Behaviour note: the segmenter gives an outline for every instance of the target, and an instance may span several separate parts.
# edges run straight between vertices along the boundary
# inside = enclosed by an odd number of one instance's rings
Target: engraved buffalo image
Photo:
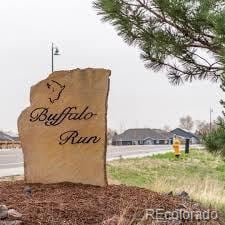
[[[51,81],[47,83],[47,88],[50,89],[50,95],[49,99],[51,103],[53,103],[58,100],[59,100],[60,97],[62,93],[65,88],[65,85],[63,85],[58,82],[54,80],[51,80]]]

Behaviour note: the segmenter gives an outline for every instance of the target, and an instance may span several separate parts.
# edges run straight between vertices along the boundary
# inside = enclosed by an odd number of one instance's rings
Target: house
[[[9,135],[10,134],[3,133],[5,132],[0,131],[0,149],[5,148],[16,148],[20,147],[20,142],[18,137],[14,137]]]
[[[9,141],[14,141],[13,137],[12,137],[9,135],[1,131],[0,132],[0,140],[1,142],[4,141],[2,142],[6,141],[4,142]]]
[[[191,144],[198,144],[200,140],[199,139],[196,135],[184,129],[178,128],[175,129],[170,132],[172,135],[176,135],[179,139],[180,138],[183,143],[185,143],[185,140],[188,139],[189,139]]]
[[[113,139],[112,140],[112,145],[150,145],[165,144],[169,144],[171,143],[172,135],[169,133],[165,131],[158,129],[141,128],[139,129],[129,129],[124,132],[123,133],[118,135],[114,135]]]

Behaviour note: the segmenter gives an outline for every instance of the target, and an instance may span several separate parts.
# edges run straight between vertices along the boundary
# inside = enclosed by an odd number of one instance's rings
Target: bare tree
[[[192,130],[192,129],[194,125],[194,123],[191,116],[187,115],[188,116],[182,117],[180,119],[180,123],[179,127],[183,129],[185,129],[189,131]]]
[[[109,145],[111,143],[114,136],[115,135],[117,135],[117,132],[115,130],[108,128],[107,133],[107,141]]]
[[[205,121],[197,120],[196,122],[195,120],[196,128],[196,133],[200,135],[202,135],[206,134],[210,132],[210,123],[208,123]]]
[[[215,121],[212,122],[211,128],[210,130],[210,123],[205,121],[197,120],[196,122],[195,120],[196,128],[196,134],[200,135],[201,136],[205,135],[206,134],[210,133],[211,129],[213,130],[215,130],[217,126],[217,125]]]
[[[171,129],[169,125],[164,125],[163,130],[167,131],[167,132],[171,131]]]
[[[119,132],[122,133],[126,130],[126,125],[124,121],[121,121],[120,124]]]

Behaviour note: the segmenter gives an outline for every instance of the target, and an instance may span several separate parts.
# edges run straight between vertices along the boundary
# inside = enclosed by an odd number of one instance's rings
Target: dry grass
[[[181,180],[180,178],[179,180],[175,179],[172,183],[171,179],[165,178],[164,180],[160,179],[155,181],[149,188],[155,191],[162,192],[168,192],[172,190],[176,193],[182,192],[184,190],[188,191],[190,198],[202,203],[207,206],[211,206],[217,208],[222,209],[224,208],[225,200],[225,192],[224,185],[222,182],[215,179],[211,179],[211,178],[206,176],[206,178],[202,180],[200,180],[195,177],[187,177]]]
[[[15,176],[10,176],[4,177],[0,177],[0,181],[17,181],[24,180],[24,176],[17,175]]]
[[[210,154],[205,151],[192,150],[190,155],[188,156],[183,155],[182,159],[176,160],[172,153],[168,153],[151,157],[139,159],[123,160],[111,162],[108,166],[108,171],[113,180],[117,180],[123,184],[147,188],[159,192],[168,192],[172,191],[176,193],[183,191],[188,192],[191,198],[202,203],[206,206],[212,206],[225,212],[225,162],[221,159]]]

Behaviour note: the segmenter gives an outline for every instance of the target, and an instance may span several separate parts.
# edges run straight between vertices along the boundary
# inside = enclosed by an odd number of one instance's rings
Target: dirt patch
[[[90,225],[100,224],[111,225],[118,224],[122,225],[129,224],[188,224],[207,224],[204,222],[190,221],[183,221],[180,223],[171,223],[171,221],[156,223],[149,220],[144,223],[140,223],[140,219],[144,217],[146,209],[162,209],[172,211],[179,208],[185,208],[189,210],[199,210],[198,204],[184,201],[183,199],[176,197],[159,194],[148,190],[134,187],[129,187],[121,185],[111,185],[105,188],[86,185],[66,183],[48,185],[36,184],[29,185],[30,188],[26,189],[27,185],[22,181],[17,181],[13,182],[0,182],[0,203],[5,204],[8,208],[12,208],[23,214],[22,219],[24,225],[81,225],[85,224]],[[208,224],[221,224],[215,221],[207,223]],[[24,188],[29,191],[25,193]]]

